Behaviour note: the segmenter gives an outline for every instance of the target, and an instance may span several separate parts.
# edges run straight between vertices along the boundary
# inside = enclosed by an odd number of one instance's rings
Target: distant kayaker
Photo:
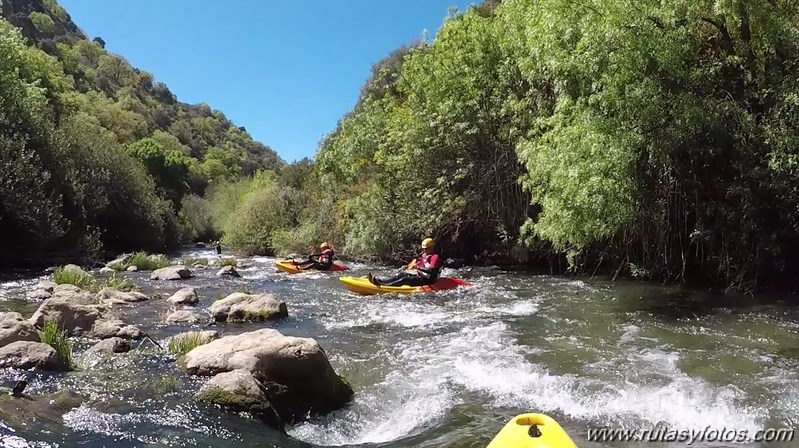
[[[211,246],[216,249],[217,254],[220,254],[221,256],[222,250],[222,249],[220,241],[213,241],[212,239],[211,244]]]
[[[304,270],[308,269],[329,270],[333,263],[335,257],[335,253],[328,242],[323,242],[320,246],[320,252],[309,255],[308,260],[308,264],[304,263],[298,266],[299,269]]]
[[[442,267],[439,255],[434,248],[435,244],[433,238],[425,238],[422,242],[421,246],[423,250],[419,257],[408,264],[393,277],[381,279],[373,276],[369,272],[368,277],[370,283],[381,286],[418,286],[429,285],[435,283],[439,276]],[[409,271],[415,268],[415,272]]]

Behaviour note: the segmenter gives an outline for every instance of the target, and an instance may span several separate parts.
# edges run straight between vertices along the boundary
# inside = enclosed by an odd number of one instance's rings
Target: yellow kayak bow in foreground
[[[552,418],[543,414],[529,413],[515,416],[496,436],[486,448],[577,448],[563,428]]]

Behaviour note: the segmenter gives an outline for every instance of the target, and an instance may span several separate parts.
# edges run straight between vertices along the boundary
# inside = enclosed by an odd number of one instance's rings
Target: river
[[[487,267],[445,270],[444,275],[467,279],[473,287],[432,294],[360,297],[347,292],[337,280],[338,273],[310,273],[290,276],[276,271],[272,257],[240,258],[252,267],[241,270],[242,279],[219,279],[214,269],[194,270],[197,278],[176,282],[150,282],[147,272],[129,274],[145,293],[166,296],[186,285],[198,288],[202,307],[208,307],[216,298],[241,289],[273,293],[288,304],[289,319],[259,324],[212,324],[223,336],[270,326],[285,334],[318,339],[337,372],[346,377],[356,392],[349,406],[324,418],[296,425],[285,436],[243,415],[226,413],[194,401],[193,395],[205,379],[188,377],[177,368],[175,359],[145,339],[132,351],[96,365],[83,359],[83,369],[68,373],[0,372],[5,381],[27,376],[30,396],[69,389],[85,398],[74,406],[54,405],[49,418],[8,418],[0,423],[0,445],[16,447],[320,447],[325,446],[459,448],[483,448],[512,416],[526,412],[545,412],[560,422],[578,446],[653,446],[649,443],[599,443],[587,441],[589,427],[648,428],[658,423],[675,429],[716,428],[756,431],[765,428],[794,427],[799,420],[799,311],[788,299],[775,296],[727,297],[696,291],[635,283],[577,280]],[[163,345],[166,338],[197,326],[161,324],[169,305],[158,299],[123,307],[127,321],[139,326]],[[23,297],[42,276],[8,273],[0,284],[0,311],[17,310],[27,317],[39,306]],[[388,271],[389,267],[355,265],[349,275]],[[179,255],[216,257],[210,250],[193,250]],[[799,441],[738,446],[797,446]],[[92,343],[75,340],[76,357]],[[698,442],[694,446],[727,446],[719,443]],[[678,443],[657,446],[686,446]]]

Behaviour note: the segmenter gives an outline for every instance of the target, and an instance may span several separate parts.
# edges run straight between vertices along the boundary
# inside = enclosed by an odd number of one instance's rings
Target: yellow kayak
[[[543,414],[530,413],[519,415],[513,418],[495,437],[486,448],[577,448],[563,428],[552,418]]]
[[[419,286],[380,286],[372,284],[366,277],[358,277],[344,276],[339,279],[349,291],[359,294],[364,295],[399,293],[405,294],[425,292],[431,292],[456,288],[460,286],[469,286],[470,284],[462,280],[451,278],[439,278],[436,282],[431,285]]]
[[[321,270],[313,269],[299,269],[297,265],[291,260],[283,260],[279,261],[276,261],[275,266],[279,271],[286,272],[292,274],[303,272],[313,271],[326,272]],[[340,263],[334,262],[328,271],[341,271],[348,270],[348,268]]]

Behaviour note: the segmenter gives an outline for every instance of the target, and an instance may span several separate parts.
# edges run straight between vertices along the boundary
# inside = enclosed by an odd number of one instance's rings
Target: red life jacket
[[[329,248],[326,248],[322,251],[319,259],[320,263],[327,264],[332,264],[334,254],[333,250]]]
[[[418,267],[429,269],[434,269],[438,267],[438,254],[434,253],[428,253],[422,252],[419,257],[417,264]]]

